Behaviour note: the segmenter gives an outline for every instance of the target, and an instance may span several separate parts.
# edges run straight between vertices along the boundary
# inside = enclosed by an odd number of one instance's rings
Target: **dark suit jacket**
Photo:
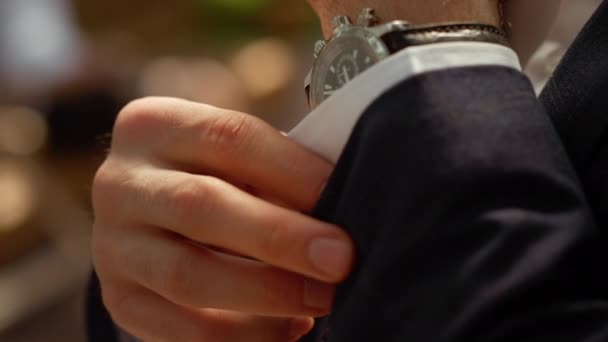
[[[608,278],[603,267],[606,243],[603,229],[608,222],[608,18],[608,3],[602,5],[567,55],[539,102],[526,76],[502,67],[471,67],[428,73],[406,80],[374,102],[360,119],[313,215],[344,227],[355,240],[358,260],[355,271],[338,290],[331,317],[320,321],[307,341],[578,341],[608,341]],[[104,316],[94,282],[90,304],[91,341],[109,341],[110,323]]]
[[[370,106],[357,125],[314,215],[344,227],[357,243],[358,268],[339,289],[331,317],[318,322],[316,330],[305,341],[608,341],[608,285],[603,267],[606,251],[605,231],[608,223],[608,3],[604,3],[573,45],[538,102],[527,79],[519,73],[499,67],[463,68],[425,74],[401,83]]]

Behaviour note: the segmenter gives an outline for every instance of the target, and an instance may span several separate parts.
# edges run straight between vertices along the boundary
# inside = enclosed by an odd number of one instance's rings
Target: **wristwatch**
[[[427,25],[412,25],[406,21],[399,20],[380,24],[379,20],[375,15],[373,9],[364,8],[358,17],[356,24],[353,24],[347,16],[338,16],[333,19],[334,30],[332,36],[328,41],[320,40],[315,45],[313,66],[305,81],[305,88],[310,108],[313,109],[357,76],[377,63],[391,55],[407,47],[441,42],[474,41],[508,45],[507,35],[503,30],[495,26],[477,23],[462,22],[446,23]]]

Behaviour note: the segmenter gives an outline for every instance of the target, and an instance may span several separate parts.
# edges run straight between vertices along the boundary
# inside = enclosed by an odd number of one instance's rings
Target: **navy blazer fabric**
[[[566,148],[581,178],[592,208],[599,226],[608,230],[608,1],[604,1],[596,13],[582,31],[541,94],[541,100],[555,124]]]
[[[345,228],[356,244],[358,261],[355,271],[339,288],[331,315],[326,322],[320,324],[322,341],[582,341],[608,337],[608,283],[596,263],[605,259],[604,244],[578,179],[551,121],[536,97],[527,78],[514,70],[497,67],[477,67],[448,70],[421,75],[403,83],[385,94],[369,108],[359,122],[315,212],[315,216]]]
[[[354,133],[314,214],[344,227],[356,241],[359,260],[356,271],[339,290],[332,315],[319,323],[314,331],[305,341],[608,341],[608,290],[602,265],[606,255],[605,229],[608,223],[608,2],[604,2],[577,38],[537,102],[527,81],[516,73],[500,68],[469,68],[427,74],[404,82],[370,106]]]
[[[471,67],[428,73],[403,82],[373,103],[360,120],[313,215],[344,227],[355,240],[358,260],[354,273],[339,287],[331,317],[319,321],[314,331],[302,341],[598,341],[608,340],[608,277],[603,266],[607,251],[605,237],[608,217],[608,2],[603,4],[572,47],[538,101],[528,80],[519,72],[499,67]],[[95,278],[89,294],[89,333],[91,341],[115,341],[112,325],[100,302]]]

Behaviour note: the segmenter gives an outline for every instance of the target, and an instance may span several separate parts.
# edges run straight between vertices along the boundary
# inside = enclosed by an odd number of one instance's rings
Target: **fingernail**
[[[344,241],[325,238],[321,238],[312,241],[309,247],[309,257],[312,264],[320,271],[331,277],[340,277],[347,272],[352,261],[352,248],[350,244]]]
[[[306,280],[304,288],[304,305],[311,308],[317,309],[328,310],[330,307],[333,299],[334,293],[334,287],[330,285],[321,283],[317,281],[313,280]]]
[[[300,338],[311,330],[314,324],[314,322],[311,318],[299,317],[291,320],[290,325],[290,340],[296,340]]]

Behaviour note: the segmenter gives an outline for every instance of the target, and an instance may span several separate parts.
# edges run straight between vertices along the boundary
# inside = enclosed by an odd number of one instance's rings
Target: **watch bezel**
[[[328,54],[332,52],[334,46],[344,44],[344,39],[356,39],[359,41],[363,41],[370,47],[370,51],[375,55],[376,61],[380,61],[390,56],[391,52],[380,36],[373,30],[367,27],[351,25],[343,25],[335,30],[333,35],[324,48],[319,53],[313,64],[313,66],[306,78],[310,109],[316,108],[325,99],[319,99],[319,94],[315,91],[317,83],[326,78],[318,77],[323,63],[330,63],[326,61]]]

